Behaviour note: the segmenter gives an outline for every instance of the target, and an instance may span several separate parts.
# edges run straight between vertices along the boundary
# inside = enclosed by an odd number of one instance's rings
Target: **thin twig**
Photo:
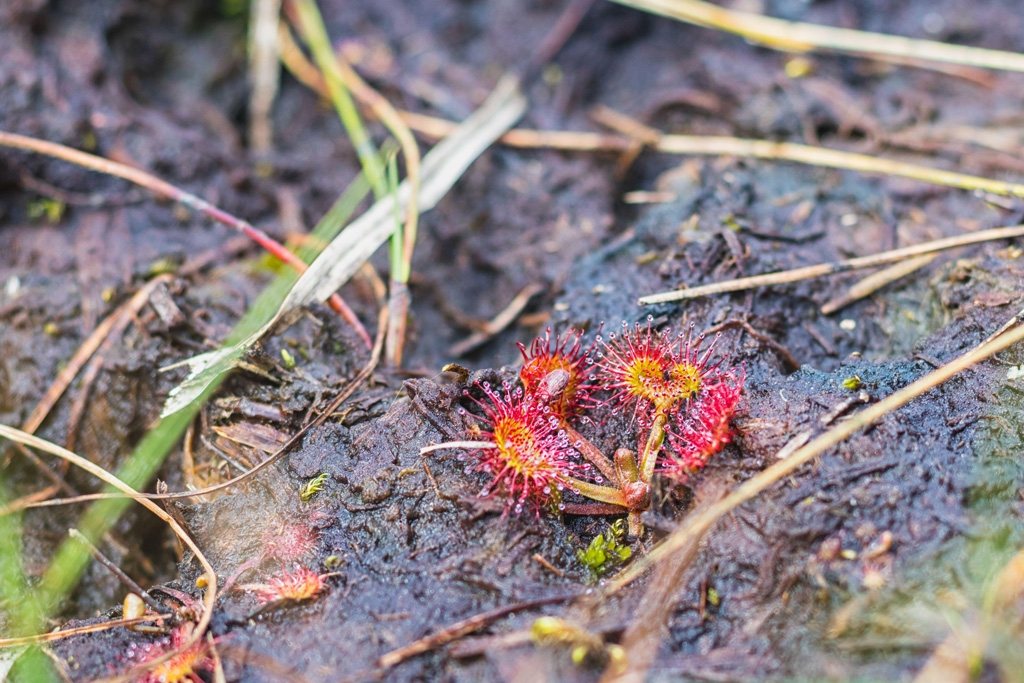
[[[930,61],[993,69],[1024,72],[1024,55],[1016,53],[847,29],[782,20],[752,13],[724,9],[702,0],[614,0],[621,4],[689,23],[734,33],[767,46],[788,51],[803,51],[819,49],[849,53],[876,58],[893,57],[918,61]]]
[[[121,619],[64,630],[56,631],[44,634],[14,638],[0,639],[0,648],[20,646],[51,642],[72,636],[109,630],[115,628],[168,619],[174,616],[173,614],[153,614],[127,619]]]
[[[550,572],[561,578],[565,576],[564,572],[555,566],[542,555],[536,552],[533,556],[534,561],[535,561]]]
[[[524,82],[530,82],[543,66],[555,58],[578,27],[594,2],[594,0],[571,0],[531,57],[524,70]]]
[[[526,307],[531,298],[544,289],[538,284],[530,284],[520,291],[505,308],[490,321],[489,321],[485,330],[475,332],[463,340],[455,344],[449,349],[449,353],[456,357],[461,356],[487,341],[510,325]]]
[[[83,544],[94,558],[137,595],[152,609],[157,612],[165,608],[153,598],[132,579],[118,566],[105,555],[84,535],[76,529],[72,528],[68,532],[70,536]]]
[[[622,152],[628,150],[633,144],[629,138],[618,135],[586,132],[564,131],[543,131],[524,129],[513,129],[500,136],[498,141],[508,146],[524,148],[551,148],[570,151],[605,152]],[[289,33],[285,31],[280,33],[281,59],[285,66],[296,79],[321,96],[327,98],[329,93],[322,76],[315,66],[307,59]],[[411,129],[430,139],[441,139],[454,133],[460,124],[454,121],[404,110],[397,110],[398,114]]]
[[[145,171],[55,143],[7,132],[0,130],[0,147],[8,147],[41,154],[79,165],[94,171],[128,180],[172,201],[176,201],[248,236],[265,249],[300,273],[307,269],[306,264],[289,250],[264,232],[256,228],[246,221],[233,216],[195,195],[179,188]],[[335,293],[330,297],[331,305],[357,332],[369,348],[371,343],[370,337],[356,316],[340,296]]]
[[[752,276],[646,296],[639,299],[641,305],[662,303],[754,288],[795,282],[800,280],[881,265],[917,256],[983,242],[1024,236],[1024,224],[981,231],[932,241],[867,256],[772,273]]]
[[[1020,326],[990,342],[981,345],[854,415],[848,420],[832,428],[786,457],[740,485],[726,497],[703,513],[689,517],[684,524],[644,557],[640,558],[609,584],[609,590],[614,592],[629,584],[650,567],[681,548],[702,537],[725,515],[858,431],[875,422],[885,415],[941,384],[960,372],[998,352],[1024,339],[1024,326]]]
[[[776,340],[758,331],[746,320],[733,318],[724,321],[706,330],[705,334],[709,335],[724,329],[741,328],[756,339],[771,348],[779,358],[786,372],[794,372],[800,368],[800,364],[786,347]]]
[[[734,156],[800,163],[809,165],[908,178],[934,184],[970,190],[980,190],[994,194],[1024,197],[1024,185],[996,180],[867,155],[794,143],[715,136],[664,135],[653,148],[662,153],[692,155]]]
[[[569,600],[577,596],[573,594],[566,594],[558,596],[536,599],[499,607],[464,619],[447,626],[434,635],[425,637],[382,655],[377,661],[377,666],[383,669],[388,669],[412,657],[429,651],[477,630],[509,614]]]
[[[845,293],[826,302],[820,309],[823,315],[829,315],[857,301],[870,295],[883,287],[916,271],[929,264],[937,258],[938,254],[927,254],[908,259],[872,274],[852,285]]]

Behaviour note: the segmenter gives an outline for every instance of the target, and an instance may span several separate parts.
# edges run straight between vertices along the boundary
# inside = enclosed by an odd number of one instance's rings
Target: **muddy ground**
[[[642,310],[634,301],[642,294],[841,258],[1021,221],[1022,203],[906,181],[766,162],[643,155],[623,173],[614,155],[495,147],[478,160],[436,210],[424,215],[414,264],[413,303],[405,371],[376,370],[371,381],[273,471],[231,494],[178,507],[220,576],[227,577],[279,535],[307,530],[308,542],[294,559],[335,569],[327,596],[312,603],[253,616],[253,597],[235,591],[219,600],[213,623],[228,680],[598,680],[600,665],[574,666],[566,647],[538,647],[512,637],[542,615],[566,615],[615,643],[632,618],[646,581],[602,602],[575,552],[608,527],[607,517],[504,516],[501,502],[475,496],[485,481],[448,454],[418,455],[421,446],[464,434],[462,384],[439,368],[453,360],[495,381],[519,358],[514,341],[528,342],[546,326],[587,328],[646,320],[677,329],[743,318],[774,345],[730,327],[719,346],[746,369],[745,401],[735,442],[684,488],[660,492],[648,535],[633,546],[640,554],[691,510],[768,466],[787,441],[862,389],[875,401],[976,345],[1020,309],[1021,252],[1002,242],[954,252],[861,302],[825,317],[818,308],[856,280],[850,275]],[[907,679],[952,627],[981,619],[986,582],[1023,542],[1018,381],[1007,380],[1007,366],[1024,360],[1011,351],[909,404],[724,519],[668,600],[676,603],[652,673],[653,680]],[[275,150],[258,160],[246,148],[245,2],[9,0],[0,7],[0,128],[89,150],[148,169],[285,239],[312,226],[357,174],[358,163],[332,110],[287,74],[274,107]],[[58,372],[97,324],[157,272],[179,272],[165,291],[185,317],[169,322],[147,307],[104,358],[86,401],[75,383],[38,433],[114,469],[152,424],[181,373],[157,370],[218,343],[274,275],[274,265],[228,230],[125,184],[57,161],[0,150],[0,423],[21,425]],[[810,56],[810,74],[790,79],[783,69],[792,56],[608,4],[596,4],[541,79],[530,85],[525,128],[598,130],[589,113],[602,104],[664,130],[806,142],[910,160],[991,177],[1020,179],[1023,77],[974,71],[946,73],[832,56]],[[408,109],[460,120],[476,107],[502,72],[528,63],[565,3],[320,1],[332,38],[364,50],[363,74],[392,101]],[[264,341],[270,377],[236,372],[160,470],[171,491],[218,481],[261,459],[358,372],[367,351],[327,307],[314,307],[298,322]],[[1010,0],[918,2],[778,2],[753,3],[773,16],[1023,51],[1024,19]],[[120,521],[102,549],[144,586],[165,584],[198,597],[199,566],[149,514],[135,509]],[[53,652],[72,680],[85,681],[124,672],[157,637],[119,630],[55,642]],[[373,671],[377,657],[470,615],[549,597],[550,605],[513,610],[456,646],[435,648],[384,673]],[[94,564],[53,622],[72,626],[118,617],[125,588]],[[79,509],[27,513],[22,567],[38,578]],[[543,287],[514,325],[462,358],[449,349],[471,333],[466,320],[490,319],[532,283]],[[4,453],[3,478],[16,495],[29,495],[50,483],[14,451]],[[341,291],[372,330],[377,304],[369,281],[359,277]],[[1013,640],[986,654],[979,675],[996,681],[1012,660]],[[608,414],[590,436],[609,449],[629,424]],[[632,190],[658,190],[675,198],[652,206],[622,202]],[[296,494],[311,477],[328,474],[325,489],[306,504]],[[81,493],[98,489],[96,481],[69,470],[66,481]],[[281,568],[272,558],[242,579],[252,583]],[[297,360],[294,370],[279,360],[284,348]]]

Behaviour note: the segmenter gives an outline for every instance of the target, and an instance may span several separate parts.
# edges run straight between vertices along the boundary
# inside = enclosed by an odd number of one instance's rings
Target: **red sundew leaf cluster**
[[[529,347],[521,343],[517,343],[525,362],[518,375],[526,391],[534,396],[539,401],[548,403],[558,416],[565,418],[571,417],[590,404],[589,395],[596,387],[587,383],[595,370],[592,355],[594,344],[587,348],[582,345],[582,331],[569,330],[562,339],[557,335],[553,338],[549,327],[543,337],[536,338]]]
[[[604,387],[615,392],[609,401],[619,407],[633,405],[634,415],[647,423],[654,414],[675,415],[687,408],[690,401],[698,396],[703,389],[725,381],[726,374],[720,370],[721,363],[709,364],[714,350],[714,342],[701,354],[700,347],[704,337],[692,338],[692,327],[685,333],[680,332],[674,339],[667,333],[659,337],[653,333],[649,322],[646,329],[637,324],[631,331],[623,322],[623,333],[617,337],[613,332],[607,342],[599,338],[604,351],[600,353],[599,377]]]
[[[663,429],[659,449],[666,433],[674,452],[654,451],[656,469],[682,482],[734,436],[729,421],[739,404],[744,377],[721,369],[722,361],[712,362],[715,342],[702,349],[703,335],[694,339],[692,332],[656,335],[649,321],[647,327],[624,325],[623,334],[610,334],[606,342],[599,333],[589,348],[583,345],[581,332],[570,331],[563,338],[548,331],[529,346],[518,344],[525,362],[519,374],[522,387],[513,388],[506,382],[502,393],[496,392],[486,382],[480,385],[486,400],[471,398],[485,413],[478,417],[490,430],[474,430],[471,438],[494,444],[459,457],[472,459],[465,472],[482,471],[492,476],[480,495],[503,494],[517,514],[532,500],[538,513],[542,503],[559,498],[557,492],[565,488],[588,490],[584,480],[604,482],[581,456],[581,441],[572,442],[570,421],[589,418],[580,414],[599,404],[590,397],[596,390],[611,394],[602,404],[611,405],[613,413],[627,407],[633,411],[634,423],[652,429],[656,418]],[[619,486],[650,484],[619,482]],[[605,495],[592,488],[592,495]]]
[[[316,597],[326,590],[326,577],[302,565],[296,565],[291,572],[285,571],[271,578],[269,583],[253,585],[249,587],[256,592],[261,602],[265,604],[280,602],[303,602]]]
[[[483,497],[499,490],[507,496],[516,513],[521,512],[525,503],[532,499],[536,504],[550,499],[555,491],[564,489],[566,476],[584,474],[590,466],[581,464],[569,438],[561,426],[561,420],[546,402],[539,401],[530,393],[520,388],[512,389],[506,382],[503,396],[491,389],[486,381],[480,385],[488,402],[473,400],[484,410],[484,415],[478,418],[490,427],[490,431],[482,431],[478,436],[495,444],[495,448],[481,449],[470,454],[476,459],[476,464],[467,466],[465,471],[485,471],[493,478],[480,493]]]
[[[315,530],[303,524],[289,523],[279,527],[275,527],[266,534],[263,541],[263,549],[262,556],[266,558],[274,558],[285,561],[292,561],[309,558],[316,550],[318,543],[318,535]]]
[[[188,641],[191,634],[191,625],[183,625],[173,631],[169,643],[154,647],[146,653],[142,662],[152,661],[178,650],[170,659],[155,666],[136,679],[141,683],[203,683],[200,672],[212,673],[214,669],[214,661],[206,644],[201,642],[182,650],[181,649]]]
[[[661,468],[662,473],[684,483],[690,474],[706,465],[710,457],[731,441],[734,434],[729,422],[730,417],[737,411],[741,398],[741,388],[745,378],[741,370],[740,375],[724,374],[720,382],[707,388],[688,413],[678,415],[677,429],[669,433],[673,451],[666,456]]]

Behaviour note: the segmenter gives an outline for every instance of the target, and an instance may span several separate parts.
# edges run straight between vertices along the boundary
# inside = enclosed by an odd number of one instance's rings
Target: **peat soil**
[[[175,506],[223,580],[250,563],[238,583],[258,583],[296,562],[334,573],[324,598],[260,613],[251,592],[231,591],[219,599],[212,625],[227,680],[598,680],[600,661],[574,666],[567,646],[534,646],[522,635],[540,615],[565,616],[614,643],[633,618],[647,580],[606,599],[575,554],[609,526],[609,518],[506,515],[501,500],[476,496],[486,480],[444,451],[421,457],[420,447],[466,433],[464,378],[439,370],[453,360],[474,371],[469,381],[513,379],[517,341],[528,342],[547,326],[590,330],[651,319],[658,328],[724,328],[719,348],[748,374],[736,441],[683,488],[660,487],[647,538],[632,543],[641,554],[692,510],[768,466],[793,435],[822,423],[862,391],[874,402],[978,344],[1019,310],[1024,263],[1020,249],[1002,242],[952,252],[877,294],[825,317],[819,307],[855,282],[854,274],[646,309],[636,297],[667,289],[827,261],[1021,221],[1021,202],[911,182],[770,162],[642,155],[627,166],[615,155],[496,147],[482,156],[434,211],[424,215],[415,259],[406,370],[382,369],[280,465],[231,494]],[[1024,542],[1018,418],[1022,390],[1007,368],[1024,360],[1010,351],[912,402],[726,517],[702,544],[693,564],[664,599],[675,605],[650,676],[653,680],[898,679],[912,675],[953,625],[980,618],[986,582]],[[275,150],[258,159],[247,148],[244,2],[8,0],[0,5],[0,129],[84,148],[150,170],[285,240],[307,232],[357,174],[358,162],[331,108],[286,74],[274,110]],[[230,231],[125,184],[58,161],[0,149],[0,423],[21,426],[64,365],[99,322],[158,272],[176,275],[115,343],[103,347],[93,383],[74,383],[38,433],[114,470],[153,423],[182,372],[158,370],[217,344],[272,278],[277,267]],[[1004,179],[1021,178],[1024,77],[962,69],[946,72],[831,56],[796,57],[609,4],[597,4],[528,92],[531,105],[522,126],[542,129],[599,130],[590,113],[601,104],[667,131],[818,143]],[[322,1],[327,28],[373,84],[403,108],[458,120],[471,112],[502,73],[528,64],[566,3]],[[366,363],[366,349],[327,307],[313,307],[294,324],[264,340],[259,374],[240,371],[222,387],[159,473],[171,490],[216,483],[257,462],[295,431]],[[755,2],[773,16],[1024,52],[1024,18],[1010,0],[911,2]],[[144,586],[161,584],[198,597],[199,566],[148,513],[131,510],[104,541],[101,548]],[[68,677],[80,682],[123,673],[162,637],[119,629],[57,641],[51,649]],[[125,588],[101,566],[94,564],[54,621],[69,627],[116,618]],[[26,513],[22,568],[37,578],[81,510],[57,508]],[[504,607],[509,611],[455,645],[430,648],[383,673],[377,658],[472,615]],[[514,325],[458,358],[450,349],[532,284],[542,288]],[[13,449],[1,451],[4,482],[17,497],[31,495],[52,483]],[[360,275],[341,292],[371,329],[378,305],[370,279]],[[627,418],[604,412],[589,435],[611,450],[631,428]],[[635,190],[656,191],[670,201],[641,206],[622,199]],[[96,481],[67,470],[66,483],[80,493],[98,490]],[[303,503],[297,492],[320,473],[328,475],[322,491]],[[991,651],[980,674],[997,680],[1004,653]]]

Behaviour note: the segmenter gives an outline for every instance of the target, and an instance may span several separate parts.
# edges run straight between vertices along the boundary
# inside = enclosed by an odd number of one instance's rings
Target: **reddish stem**
[[[233,216],[195,195],[179,188],[149,173],[133,167],[55,143],[16,134],[0,131],[0,145],[43,154],[85,167],[98,172],[122,178],[146,188],[170,200],[179,202],[204,214],[208,217],[248,236],[269,252],[301,273],[306,272],[306,264],[281,244],[246,221]],[[372,347],[372,340],[360,321],[336,292],[330,299],[330,304],[356,331],[368,348]]]
[[[563,513],[581,516],[612,515],[619,515],[627,512],[623,507],[609,504],[595,503],[597,504],[565,504]]]

